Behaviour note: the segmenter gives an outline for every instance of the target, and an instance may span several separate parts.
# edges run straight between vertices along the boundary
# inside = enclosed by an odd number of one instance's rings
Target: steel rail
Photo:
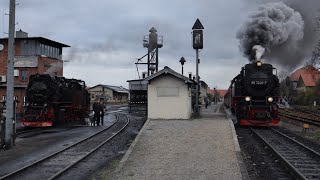
[[[0,180],[1,180],[12,177],[14,175],[23,171],[44,161],[52,157],[69,149],[85,141],[89,140],[89,139],[102,133],[110,128],[118,122],[119,117],[117,113],[114,113],[114,114],[116,117],[116,121],[115,121],[109,126],[101,130],[96,133],[81,140],[75,143],[70,146],[53,153],[35,162],[25,166],[17,170],[5,175],[1,177],[0,176]]]
[[[299,116],[295,115],[280,113],[280,116],[286,117],[286,118],[302,122],[307,123],[308,123],[315,126],[320,127],[320,121],[309,118]]]
[[[125,129],[130,122],[130,120],[126,114],[121,114],[124,115],[127,120],[126,124],[119,130],[113,134],[113,135],[93,149],[81,158],[72,164],[71,164],[65,168],[60,171],[50,178],[47,180],[52,180],[57,178],[61,176],[62,174],[66,172],[71,168],[76,165],[84,159],[100,148],[105,144],[110,141],[110,140],[121,132],[122,132],[124,128]]]
[[[280,152],[270,143],[272,141],[269,141],[255,130],[252,128],[250,129],[269,147],[282,162],[283,165],[293,174],[295,178],[300,179],[304,179],[302,180],[308,179],[305,174],[300,171],[299,168],[296,167],[293,165],[297,165],[292,163],[285,157],[284,158],[284,154]],[[273,128],[268,128],[282,137],[286,138],[285,139],[290,141],[290,143],[294,142],[293,143],[304,150],[308,151],[307,152],[312,154],[312,156],[309,155],[309,157],[316,157],[320,159],[320,154],[317,152],[304,145],[297,141],[278,131]],[[291,152],[295,152],[293,148]],[[300,156],[297,158],[301,158]],[[304,169],[302,168],[300,168],[300,169]]]

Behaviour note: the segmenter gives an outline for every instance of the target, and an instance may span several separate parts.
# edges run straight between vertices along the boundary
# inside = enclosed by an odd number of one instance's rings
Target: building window
[[[27,72],[29,71],[25,70],[22,70],[21,73],[21,80],[23,81],[27,81],[28,79],[28,73]]]

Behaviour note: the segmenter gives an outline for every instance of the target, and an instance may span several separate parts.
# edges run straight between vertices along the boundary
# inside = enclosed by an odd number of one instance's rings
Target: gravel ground
[[[260,147],[260,149],[256,147],[257,142],[252,135],[252,133],[248,135],[244,135],[243,131],[240,136],[239,130],[245,131],[244,128],[237,128],[237,132],[243,158],[249,175],[251,179],[264,180],[269,179],[272,177],[277,177],[276,171],[274,169],[276,165],[277,159],[272,156],[267,154],[271,151],[261,151],[266,147]],[[281,121],[279,125],[276,129],[285,134],[293,138],[311,148],[320,153],[320,128],[313,127],[308,131],[303,131],[302,124],[296,121],[289,120],[281,117]],[[288,175],[288,176],[290,180],[290,175]]]
[[[56,128],[42,134],[26,138],[18,138],[16,146],[10,150],[4,151],[5,150],[0,151],[0,176],[10,172],[14,169],[21,167],[35,161],[40,158],[57,151],[92,134],[97,131],[101,130],[104,126],[94,127],[85,127],[81,126],[76,128],[66,129],[60,129]],[[81,178],[86,179],[91,176],[94,179],[103,179],[109,168],[114,166],[116,163],[122,156],[146,120],[138,114],[131,117],[131,121],[129,125],[121,135],[114,138],[107,146],[108,148],[102,150],[94,159],[93,155],[93,162],[88,169],[90,172],[82,171],[87,173]],[[108,120],[113,121],[115,115],[109,115],[105,120],[105,126],[108,125]],[[127,107],[118,107],[122,110],[127,110]]]
[[[283,118],[278,128],[277,129],[281,132],[293,138],[311,148],[320,153],[320,128],[318,127],[313,127],[311,126],[310,130],[306,131],[303,131],[302,124],[295,121],[284,119]]]
[[[145,121],[145,117],[137,116],[129,114],[130,122],[128,126],[118,135],[114,137],[111,141],[107,143],[96,152],[88,157],[85,161],[79,164],[74,167],[59,179],[71,180],[69,179],[86,180],[90,179],[94,180],[105,179],[109,179],[109,175],[116,167],[134,139],[143,125]]]
[[[232,136],[229,122],[226,117],[221,115],[220,110],[211,105],[210,115],[204,115],[205,118],[190,120],[151,120],[147,125],[135,147],[133,147],[132,152],[122,168],[112,173],[109,179],[200,179],[224,179],[228,180],[235,179],[241,179],[240,169],[236,155],[235,148]]]

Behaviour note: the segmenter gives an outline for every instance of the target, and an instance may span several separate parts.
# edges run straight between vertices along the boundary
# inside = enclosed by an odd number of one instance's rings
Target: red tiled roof
[[[289,77],[291,81],[298,81],[301,74],[319,74],[320,76],[320,72],[314,67],[310,65],[308,65],[306,66],[301,68],[292,73]]]
[[[226,94],[227,90],[220,90],[216,89],[218,90],[211,89],[207,92],[213,95],[215,95],[215,91],[220,95],[218,96],[222,97]]]
[[[304,85],[308,87],[312,87],[316,86],[317,81],[320,80],[320,76],[318,73],[317,75],[311,74],[301,74],[300,78],[301,77],[302,78]]]
[[[310,65],[308,65],[304,67],[297,70],[289,76],[290,80],[293,81],[299,81],[300,76],[301,77],[303,81],[305,86],[311,86],[311,87],[315,86],[317,81],[320,80],[320,71],[314,67]]]

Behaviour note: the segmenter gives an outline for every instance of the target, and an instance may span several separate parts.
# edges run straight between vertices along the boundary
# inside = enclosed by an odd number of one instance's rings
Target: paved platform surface
[[[133,143],[134,145],[129,148],[128,152],[124,157],[118,169],[110,175],[110,179],[174,179],[198,179],[237,180],[242,179],[241,172],[237,155],[237,140],[235,142],[232,127],[224,112],[222,104],[212,105],[202,111],[202,118],[198,119],[184,120],[150,120],[144,127],[138,136],[137,141]]]

